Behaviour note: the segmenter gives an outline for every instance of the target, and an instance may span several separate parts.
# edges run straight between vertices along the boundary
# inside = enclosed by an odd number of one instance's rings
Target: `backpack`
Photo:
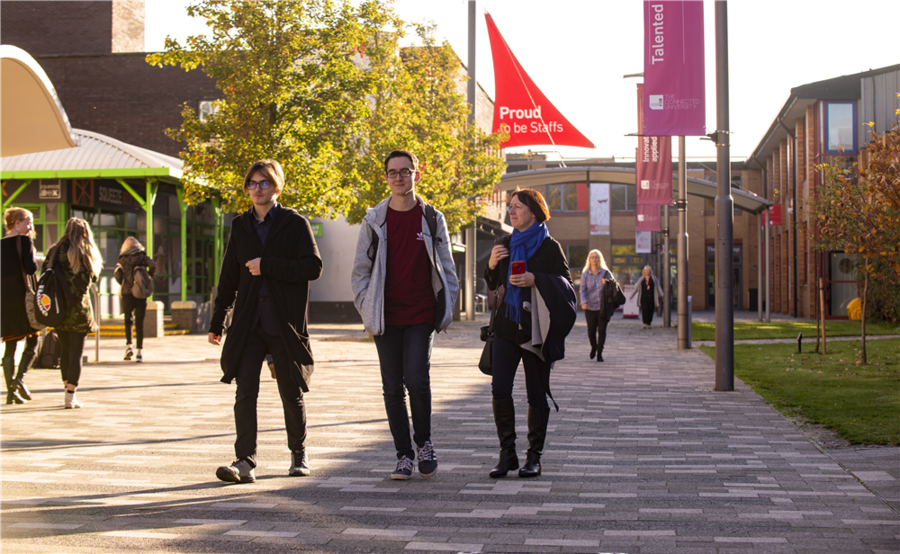
[[[613,303],[616,309],[622,306],[626,303],[626,298],[623,290],[620,285],[617,281],[613,281],[615,284],[616,290],[613,299]]]
[[[56,331],[51,330],[45,334],[42,340],[38,354],[34,362],[34,367],[42,369],[51,369],[60,367],[61,347]]]
[[[150,297],[153,292],[153,285],[152,280],[149,274],[147,266],[141,265],[135,265],[133,272],[133,285],[131,291],[133,297],[139,299],[145,299]]]
[[[69,285],[59,269],[54,269],[56,255],[56,251],[52,250],[47,256],[51,261],[49,266],[42,271],[34,296],[35,315],[38,322],[48,327],[56,327],[63,324],[67,316],[68,307],[74,305],[74,297]]]

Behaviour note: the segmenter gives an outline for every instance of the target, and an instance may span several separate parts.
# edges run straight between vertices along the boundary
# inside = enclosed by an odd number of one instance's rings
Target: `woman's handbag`
[[[25,273],[21,263],[22,250],[21,245],[21,238],[18,238],[16,244],[20,262],[20,269],[25,287],[25,309],[30,327],[38,332],[46,327],[36,319],[35,296],[34,288]]]
[[[481,327],[480,332],[480,338],[485,344],[478,366],[481,372],[488,376],[492,375],[492,344],[494,336],[493,329],[494,318],[498,307],[498,291],[494,291],[494,301],[489,325]]]

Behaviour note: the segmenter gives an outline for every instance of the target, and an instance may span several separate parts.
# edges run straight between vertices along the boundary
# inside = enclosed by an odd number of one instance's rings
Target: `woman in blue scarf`
[[[515,228],[509,241],[494,247],[484,276],[490,289],[495,291],[502,285],[506,287],[505,297],[495,317],[492,364],[492,407],[501,448],[498,465],[490,471],[490,477],[504,477],[508,472],[520,468],[516,453],[515,412],[512,394],[514,379],[520,360],[524,365],[528,403],[528,441],[527,462],[519,471],[519,477],[535,477],[541,474],[540,459],[544,446],[550,409],[543,383],[549,377],[550,363],[544,361],[534,353],[519,346],[531,340],[531,315],[522,303],[531,301],[531,287],[535,286],[535,275],[539,273],[558,275],[572,283],[567,261],[561,245],[550,236],[545,223],[550,217],[549,210],[543,196],[533,189],[516,189],[509,202],[510,223]],[[520,268],[524,265],[524,272],[513,274],[513,267]]]

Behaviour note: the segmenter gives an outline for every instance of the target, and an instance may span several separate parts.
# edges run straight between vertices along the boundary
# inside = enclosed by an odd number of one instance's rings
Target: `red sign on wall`
[[[575,128],[544,95],[524,70],[501,35],[490,15],[485,13],[491,46],[495,78],[495,91],[496,97],[493,121],[493,132],[504,132],[510,137],[500,145],[504,148],[509,147],[535,145],[561,145],[594,148],[594,144]]]
[[[778,226],[782,225],[781,208],[781,204],[774,204],[768,209],[769,215],[769,224]]]

